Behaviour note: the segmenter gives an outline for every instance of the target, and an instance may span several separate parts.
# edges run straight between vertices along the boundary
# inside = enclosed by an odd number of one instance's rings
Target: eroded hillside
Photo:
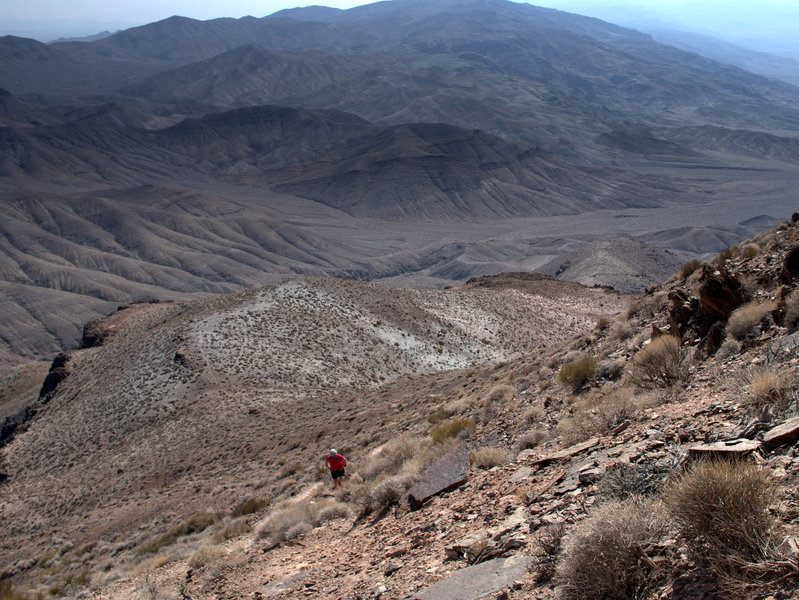
[[[79,543],[132,539],[137,528],[166,513],[181,513],[235,501],[249,489],[285,485],[271,482],[275,473],[314,470],[315,455],[334,440],[369,447],[383,427],[408,428],[424,395],[398,403],[388,395],[366,399],[362,395],[396,382],[513,359],[593,324],[599,318],[617,313],[626,303],[625,297],[605,289],[589,288],[532,275],[518,275],[493,286],[475,284],[441,291],[408,290],[333,279],[294,279],[253,291],[190,303],[136,304],[88,327],[85,341],[104,344],[61,355],[56,362],[63,373],[55,388],[37,401],[32,417],[20,426],[4,451],[8,480],[3,486],[3,520],[7,525],[2,560],[18,563],[20,543],[29,544],[30,553],[43,551],[57,530]]]
[[[484,278],[466,287],[439,292],[378,292],[378,286],[304,279],[207,303],[146,306],[116,317],[126,324],[104,346],[75,353],[50,403],[6,449],[10,479],[2,486],[4,522],[13,523],[11,539],[38,539],[9,569],[19,584],[94,597],[288,598],[445,597],[471,572],[464,597],[601,598],[622,586],[624,598],[793,597],[799,578],[796,438],[799,299],[798,226],[788,223],[705,263],[686,263],[679,274],[620,311],[625,300],[606,292],[531,278]],[[432,460],[459,444],[470,450],[470,468],[462,484],[410,511],[406,492]],[[317,392],[330,379],[302,379],[313,366],[319,343],[374,362],[360,385]],[[735,497],[740,488],[749,494],[736,513],[713,507],[719,525],[697,530],[698,491]],[[344,490],[332,495],[320,460],[333,444],[351,460]],[[524,349],[516,344],[544,326],[531,313],[556,326],[567,341]],[[470,360],[501,360],[491,366],[423,373],[452,367],[455,356]],[[91,491],[63,484],[97,472]],[[252,356],[259,346],[246,336],[263,329],[261,352],[275,361]],[[698,456],[737,456],[742,462],[695,462]],[[351,372],[344,361],[336,368],[345,380],[364,370],[358,361]],[[409,370],[379,385],[375,383],[398,363]],[[281,380],[282,361],[288,360],[300,381]],[[57,449],[35,459],[53,434],[61,438]],[[618,316],[597,318],[585,303],[617,312]],[[281,298],[290,320],[269,311]],[[639,541],[612,545],[621,530]],[[710,484],[720,471],[737,484]],[[599,545],[608,551],[610,563],[596,563]],[[504,350],[492,347],[491,336],[507,341]],[[466,568],[483,564],[495,575]],[[333,318],[321,323],[319,306]]]

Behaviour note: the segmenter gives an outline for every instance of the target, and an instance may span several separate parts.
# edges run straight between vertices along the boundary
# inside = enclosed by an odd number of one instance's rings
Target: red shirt
[[[345,458],[342,455],[338,454],[333,458],[329,455],[326,457],[326,461],[328,468],[332,471],[338,471],[344,469],[347,463]]]

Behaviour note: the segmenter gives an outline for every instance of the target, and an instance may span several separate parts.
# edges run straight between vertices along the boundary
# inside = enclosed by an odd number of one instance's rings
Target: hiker
[[[328,468],[330,469],[334,484],[334,490],[339,488],[340,484],[340,480],[344,475],[344,470],[347,463],[346,459],[341,455],[337,453],[336,449],[331,449],[325,460]]]

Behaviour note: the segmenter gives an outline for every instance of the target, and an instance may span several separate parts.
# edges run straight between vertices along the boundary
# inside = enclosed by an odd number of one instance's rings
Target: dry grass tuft
[[[196,569],[217,561],[228,554],[227,550],[223,547],[218,545],[204,545],[192,554],[188,561],[189,566]]]
[[[457,417],[432,428],[430,432],[431,437],[434,443],[439,444],[444,442],[449,439],[468,435],[476,429],[476,423],[470,419],[466,419]]]
[[[581,389],[595,376],[596,370],[596,360],[591,357],[584,357],[569,362],[563,365],[559,371],[558,380],[565,388],[575,393]]]
[[[684,281],[692,274],[700,268],[702,263],[698,260],[694,259],[686,262],[682,266],[680,270],[680,276]]]
[[[767,314],[774,310],[775,304],[771,302],[762,302],[752,301],[741,306],[731,313],[726,326],[727,336],[737,340],[741,341],[751,334],[755,333],[756,328]]]
[[[516,444],[517,448],[519,451],[536,447],[548,439],[548,434],[546,430],[539,428],[525,432],[517,439]]]
[[[767,366],[758,366],[745,369],[738,375],[735,387],[739,390],[740,400],[743,404],[759,407],[769,406],[782,412],[793,399],[792,392],[796,377],[786,368],[778,368]]]
[[[214,535],[214,539],[218,541],[228,540],[240,537],[252,531],[252,525],[247,517],[238,517],[236,518],[228,518],[217,525]]]
[[[680,535],[697,556],[715,560],[736,557],[746,560],[758,560],[765,557],[769,536],[775,524],[775,517],[768,512],[768,507],[774,501],[775,486],[767,471],[747,462],[717,460],[697,463],[665,487],[662,493],[662,500],[672,521],[677,525]]]
[[[643,501],[631,499],[626,501],[611,501],[600,506],[591,513],[588,518],[576,525],[564,539],[562,554],[557,566],[557,579],[562,586],[563,597],[567,600],[637,599],[646,597],[647,590],[654,588],[665,574],[665,570],[656,559],[661,552],[660,541],[666,526],[657,519],[651,505]]]
[[[682,352],[679,339],[671,335],[665,335],[653,339],[630,360],[627,376],[630,383],[642,388],[670,387],[681,381],[685,376],[684,367],[682,363]]]
[[[654,406],[662,401],[654,394],[638,394],[630,388],[620,388],[608,393],[596,391],[576,401],[572,406],[573,416],[563,420],[558,424],[557,431],[566,444],[571,444],[581,442],[595,435],[607,433],[624,421],[632,417],[644,408]]]
[[[185,521],[173,527],[163,534],[154,538],[143,544],[137,550],[137,554],[141,555],[155,552],[160,549],[173,543],[179,538],[193,533],[197,533],[205,530],[217,521],[217,515],[209,512],[196,512]]]
[[[494,447],[484,447],[471,452],[469,458],[470,463],[473,467],[485,469],[489,469],[496,466],[500,466],[509,463],[512,457],[510,453],[507,449]]]

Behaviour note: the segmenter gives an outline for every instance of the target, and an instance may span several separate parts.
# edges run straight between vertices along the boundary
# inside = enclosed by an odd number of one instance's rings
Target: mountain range
[[[137,299],[177,299],[242,289],[299,274],[385,279],[402,284],[441,286],[492,273],[535,269],[563,254],[617,235],[631,235],[681,259],[709,254],[773,224],[792,209],[797,172],[798,88],[655,42],[650,36],[591,18],[502,0],[440,1],[393,0],[346,10],[317,7],[282,11],[268,17],[201,21],[177,17],[89,41],[40,42],[8,36],[0,39],[0,188],[6,213],[0,268],[9,324],[0,328],[3,363],[45,357],[77,343],[84,322]]]

